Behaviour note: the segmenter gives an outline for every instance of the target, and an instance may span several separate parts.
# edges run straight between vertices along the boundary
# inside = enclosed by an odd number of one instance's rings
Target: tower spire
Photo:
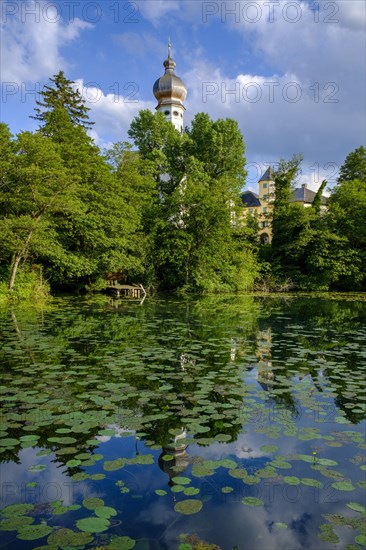
[[[171,56],[171,42],[169,36],[168,43],[168,56],[163,63],[165,70],[165,74],[156,81],[154,85],[153,92],[158,102],[156,109],[164,114],[167,120],[171,121],[174,126],[178,131],[183,132],[183,115],[185,110],[184,103],[187,94],[187,90],[183,82],[174,72],[175,66],[175,62]]]

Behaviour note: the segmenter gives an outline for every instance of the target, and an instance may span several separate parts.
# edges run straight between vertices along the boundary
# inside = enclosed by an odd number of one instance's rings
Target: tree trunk
[[[17,270],[22,256],[22,252],[18,252],[15,257],[13,265],[10,279],[9,284],[9,290],[12,291],[13,291],[16,276]]]
[[[14,288],[15,280],[20,261],[26,252],[32,235],[33,231],[31,231],[28,236],[22,250],[16,253],[13,265],[10,279],[9,283],[9,287],[8,287],[11,292]]]

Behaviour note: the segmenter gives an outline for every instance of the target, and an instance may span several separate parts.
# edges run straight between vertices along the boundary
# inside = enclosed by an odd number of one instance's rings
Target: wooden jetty
[[[134,285],[121,284],[116,280],[110,280],[106,288],[111,291],[115,294],[117,298],[121,296],[140,299],[145,297],[147,293],[146,292],[142,284],[132,284]]]

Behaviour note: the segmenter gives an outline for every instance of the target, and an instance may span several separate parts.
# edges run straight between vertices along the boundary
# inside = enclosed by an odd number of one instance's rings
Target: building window
[[[175,116],[179,116],[179,115],[178,111],[173,111],[173,115]]]
[[[252,214],[253,214],[253,208],[249,208],[249,213]]]
[[[266,189],[267,187],[267,183],[264,183],[263,185],[263,189]]]
[[[263,195],[262,199],[266,201],[267,201],[268,197],[268,195],[264,194],[266,195]]]
[[[171,113],[167,110],[165,110],[164,113],[166,116],[170,114]]]
[[[263,213],[266,213],[267,211],[267,207],[263,207],[262,211],[263,209]]]

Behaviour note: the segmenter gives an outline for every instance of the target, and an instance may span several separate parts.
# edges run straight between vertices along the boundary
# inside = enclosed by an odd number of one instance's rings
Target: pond
[[[2,409],[0,453],[1,467],[1,549],[60,549],[213,550],[360,549],[366,546],[365,520],[366,302],[359,298],[218,296],[189,299],[157,297],[138,302],[114,301],[106,296],[57,298],[44,310],[16,308],[0,310]]]

